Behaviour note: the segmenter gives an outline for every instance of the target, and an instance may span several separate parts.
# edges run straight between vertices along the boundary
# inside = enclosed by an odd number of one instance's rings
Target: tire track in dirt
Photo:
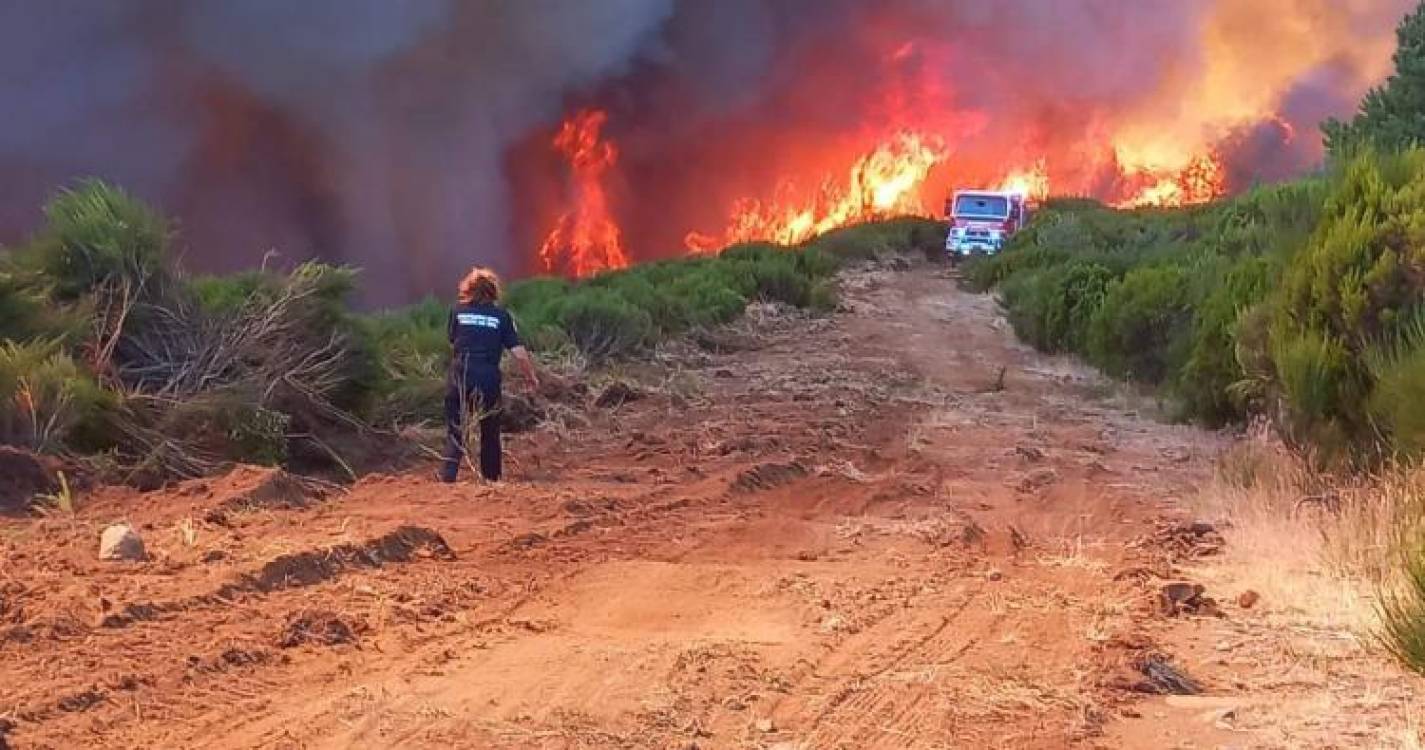
[[[919,731],[939,713],[935,708],[923,706],[929,690],[908,689],[904,680],[895,678],[902,667],[939,668],[955,662],[980,642],[981,634],[950,631],[980,594],[979,588],[967,592],[959,604],[938,615],[939,623],[931,622],[922,614],[918,623],[903,623],[899,617],[878,622],[868,637],[872,642],[893,634],[898,638],[886,650],[852,651],[849,660],[831,659],[827,671],[851,676],[838,678],[831,688],[818,691],[827,697],[805,729],[806,744],[811,747],[916,747],[916,736],[939,737],[940,731]],[[777,712],[792,717],[803,712],[804,706],[780,706]]]

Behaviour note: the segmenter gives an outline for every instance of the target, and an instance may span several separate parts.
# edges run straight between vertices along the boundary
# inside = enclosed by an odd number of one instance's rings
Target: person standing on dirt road
[[[440,479],[448,484],[456,480],[466,447],[464,424],[469,415],[478,409],[480,433],[480,473],[487,481],[499,481],[502,471],[500,402],[502,397],[500,364],[504,351],[509,350],[519,365],[528,386],[532,392],[538,388],[538,379],[531,356],[521,343],[511,315],[498,304],[501,292],[498,276],[489,269],[474,267],[458,285],[458,300],[449,317],[448,337],[453,349],[444,405],[447,428],[446,448]]]

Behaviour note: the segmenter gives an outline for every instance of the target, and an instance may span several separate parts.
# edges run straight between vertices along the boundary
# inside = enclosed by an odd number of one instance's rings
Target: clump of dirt
[[[264,665],[272,661],[272,654],[264,650],[243,648],[236,646],[230,646],[222,651],[219,655],[207,659],[196,655],[188,657],[187,662],[188,667],[197,672],[213,674],[224,672],[234,668],[240,668]]]
[[[23,608],[22,604],[25,587],[17,581],[9,581],[0,586],[0,623],[19,623],[23,621]]]
[[[1026,494],[1036,493],[1054,484],[1059,478],[1058,472],[1051,468],[1045,467],[1030,472],[1020,479],[1016,487],[1018,492]]]
[[[621,380],[614,380],[603,387],[594,400],[594,406],[601,408],[616,408],[624,404],[636,401],[642,398],[644,394],[629,384]]]
[[[760,344],[753,338],[730,329],[700,329],[692,334],[690,338],[693,344],[705,352],[723,355],[744,351],[755,350]]]
[[[389,562],[408,562],[420,555],[446,560],[454,560],[454,554],[444,539],[436,532],[427,528],[412,526],[403,526],[392,532],[359,545],[344,545],[281,556],[270,561],[254,576],[246,576],[232,593],[245,589],[268,593],[280,589],[310,586],[335,577],[345,570],[355,568],[378,568]]]
[[[125,605],[119,612],[105,614],[100,623],[103,628],[122,628],[141,621],[151,621],[156,619],[165,612],[175,608],[151,603],[133,603]]]
[[[349,622],[334,612],[323,610],[303,610],[290,614],[278,640],[278,645],[283,648],[292,648],[307,644],[329,647],[356,642],[361,634],[367,630],[365,623],[359,620]]]
[[[1220,553],[1225,545],[1225,540],[1215,526],[1209,523],[1198,521],[1169,525],[1160,527],[1150,540],[1152,545],[1170,552],[1179,557],[1196,558],[1211,556]]]
[[[38,494],[56,491],[58,487],[54,473],[41,458],[29,452],[6,446],[0,446],[0,514],[15,515],[27,512],[34,497]]]
[[[91,688],[66,697],[57,702],[58,708],[62,711],[70,713],[86,711],[101,703],[105,700],[105,695],[96,689]]]
[[[204,517],[205,521],[219,525],[228,525],[234,515],[259,510],[284,509],[289,510],[304,509],[320,501],[325,495],[326,488],[316,483],[299,478],[279,469],[251,466],[238,466],[227,475],[212,482],[201,481],[188,484],[179,492],[193,494],[205,492],[218,499],[217,503]]]
[[[1131,687],[1138,692],[1162,695],[1196,695],[1203,692],[1203,687],[1199,682],[1174,665],[1169,658],[1162,654],[1150,652],[1135,663],[1137,671],[1145,678]]]
[[[1185,614],[1219,615],[1220,611],[1215,600],[1205,595],[1205,587],[1199,584],[1177,582],[1167,584],[1161,588],[1159,595],[1159,609],[1162,614],[1169,617],[1174,617]]]
[[[802,463],[793,461],[784,463],[770,462],[757,465],[740,473],[731,484],[731,491],[738,494],[772,489],[809,476],[810,472]]]

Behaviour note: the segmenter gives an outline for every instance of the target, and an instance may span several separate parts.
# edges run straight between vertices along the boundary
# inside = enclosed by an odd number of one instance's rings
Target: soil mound
[[[766,463],[760,464],[740,473],[732,483],[731,491],[740,494],[775,488],[809,476],[810,472],[803,464],[794,461],[785,463]]]
[[[194,494],[208,494],[215,503],[205,516],[207,522],[222,525],[229,523],[234,515],[260,510],[294,510],[306,508],[319,502],[325,495],[325,488],[317,483],[297,477],[279,469],[244,465],[235,468],[226,475],[216,480],[191,482],[183,491]]]
[[[366,628],[363,622],[349,622],[338,614],[324,610],[303,610],[294,613],[290,616],[278,640],[278,645],[283,648],[291,648],[307,644],[330,647],[355,642]]]

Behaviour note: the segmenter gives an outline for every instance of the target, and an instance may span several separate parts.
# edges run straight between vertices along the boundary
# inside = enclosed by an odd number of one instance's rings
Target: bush
[[[1184,413],[1212,426],[1220,426],[1246,417],[1247,402],[1237,394],[1236,386],[1248,377],[1239,359],[1238,334],[1241,320],[1246,310],[1266,296],[1272,268],[1266,258],[1246,257],[1221,274],[1207,277],[1213,282],[1203,301],[1197,308],[1190,352],[1174,386],[1174,393],[1181,399]]]
[[[262,465],[279,466],[286,462],[288,451],[288,438],[292,425],[292,416],[279,410],[260,406],[256,395],[236,390],[212,392],[181,402],[158,417],[158,427],[163,434],[182,437],[187,445],[185,449],[201,454],[206,460],[217,462],[233,461]]]
[[[1365,153],[1343,168],[1325,202],[1319,223],[1302,250],[1283,266],[1269,331],[1283,422],[1296,439],[1315,444],[1333,458],[1371,459],[1385,453],[1392,438],[1381,429],[1413,429],[1414,417],[1387,402],[1389,392],[1401,397],[1412,392],[1413,356],[1403,351],[1372,374],[1370,365],[1377,343],[1401,336],[1425,290],[1420,248],[1425,246],[1425,150],[1390,156]],[[1397,448],[1413,446],[1414,438],[1407,435],[1395,442]],[[1376,397],[1372,392],[1380,384],[1391,389]]]
[[[51,291],[60,300],[73,301],[107,283],[125,283],[134,296],[144,296],[154,293],[167,281],[169,229],[166,222],[154,211],[122,190],[97,180],[81,182],[75,189],[62,192],[45,207],[46,228],[23,254],[42,271],[52,285]]]
[[[650,315],[614,292],[606,289],[587,288],[569,298],[559,307],[559,323],[573,344],[594,362],[629,355],[653,342],[655,327]]]
[[[688,312],[686,323],[694,327],[704,327],[729,322],[742,313],[748,300],[729,284],[727,279],[711,273],[687,275],[672,282],[668,288],[668,293],[674,297],[683,300],[687,306]]]
[[[86,315],[80,315],[53,308],[47,305],[47,294],[23,277],[22,272],[4,263],[4,258],[0,256],[0,340],[27,341],[39,338],[52,338],[71,339],[87,327]]]
[[[752,280],[755,296],[762,301],[778,302],[797,307],[804,307],[809,304],[812,285],[811,278],[797,269],[795,259],[791,257],[774,256],[747,265],[747,272]]]
[[[815,247],[791,249],[767,243],[750,243],[729,247],[717,256],[659,261],[614,271],[578,283],[544,277],[512,284],[505,303],[519,323],[523,339],[533,348],[545,350],[571,346],[595,361],[624,356],[659,341],[695,328],[729,322],[743,311],[750,299],[774,301],[795,306],[829,310],[836,305],[835,291],[829,280],[841,263],[833,256]]]
[[[1088,327],[1087,352],[1090,360],[1110,374],[1151,384],[1163,384],[1186,360],[1186,349],[1191,336],[1192,316],[1187,295],[1186,274],[1181,268],[1169,266],[1136,269],[1109,286]]]
[[[1425,674],[1425,541],[1416,540],[1404,552],[1405,579],[1399,590],[1388,592],[1381,597],[1379,611],[1382,626],[1381,641],[1385,647],[1400,663],[1418,673]]]
[[[805,243],[804,247],[816,250],[839,261],[871,260],[890,255],[924,253],[928,249],[938,252],[943,246],[946,229],[944,222],[916,217],[904,217],[866,223],[835,229]]]
[[[1015,276],[1003,289],[1003,298],[1009,320],[1020,337],[1043,352],[1081,352],[1086,341],[1089,323],[1103,303],[1108,286],[1114,279],[1112,272],[1095,262],[1075,262],[1058,267],[1039,269]]]
[[[41,341],[25,343],[0,342],[0,443],[24,446],[43,453],[62,450],[76,438],[95,439],[101,431],[99,427],[116,405],[116,398],[105,391],[68,355],[60,351],[57,343]]]

